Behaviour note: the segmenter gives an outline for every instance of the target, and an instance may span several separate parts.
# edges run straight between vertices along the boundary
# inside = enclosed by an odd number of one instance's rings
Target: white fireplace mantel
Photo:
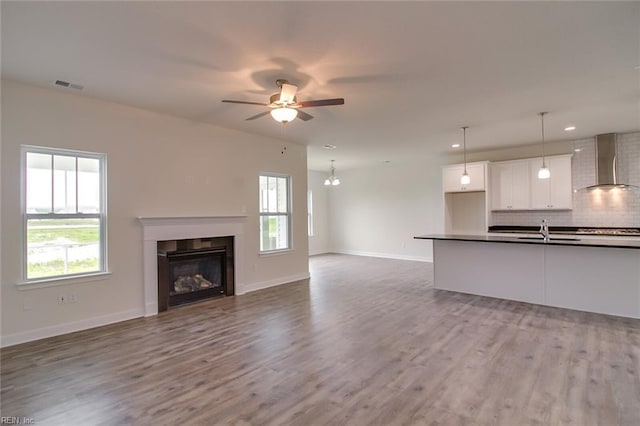
[[[200,216],[196,217],[137,217],[142,225],[144,273],[144,290],[145,316],[158,315],[157,252],[157,242],[166,240],[217,237],[234,236],[234,269],[236,294],[240,293],[244,282],[243,266],[244,242],[244,233],[247,216]]]

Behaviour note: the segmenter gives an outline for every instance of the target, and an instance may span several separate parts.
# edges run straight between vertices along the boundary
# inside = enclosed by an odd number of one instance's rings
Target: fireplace
[[[167,216],[163,217],[139,216],[138,220],[142,226],[144,283],[144,317],[156,315],[159,311],[158,276],[158,242],[175,241],[186,239],[196,239],[203,236],[220,237],[232,237],[234,262],[227,262],[227,266],[236,264],[233,273],[233,294],[238,294],[246,291],[245,282],[246,261],[244,257],[245,249],[245,233],[247,215],[229,216]]]
[[[162,241],[158,241],[158,311],[165,311],[171,307],[217,297],[221,297],[234,294],[233,243],[233,236]]]

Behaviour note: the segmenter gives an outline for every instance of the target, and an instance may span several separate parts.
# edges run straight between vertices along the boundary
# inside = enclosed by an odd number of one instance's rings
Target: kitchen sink
[[[550,237],[549,240],[554,241],[580,241],[580,239],[573,237]],[[533,237],[518,237],[518,239],[529,240],[543,240],[543,236],[537,236]]]

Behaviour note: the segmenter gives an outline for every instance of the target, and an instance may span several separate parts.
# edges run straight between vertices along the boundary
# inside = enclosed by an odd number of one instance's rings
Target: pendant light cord
[[[466,158],[466,130],[468,127],[469,126],[464,126],[463,128],[462,126],[463,132],[463,151],[464,167],[464,171],[465,175],[467,173],[466,164],[467,163]]]
[[[542,166],[546,168],[545,159],[545,147],[544,128],[544,116],[547,112],[542,112],[540,113],[541,119],[542,141]]]

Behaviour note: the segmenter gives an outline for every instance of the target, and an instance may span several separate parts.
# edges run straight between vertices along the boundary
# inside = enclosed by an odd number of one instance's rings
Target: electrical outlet
[[[58,304],[63,304],[67,303],[68,299],[68,296],[65,294],[59,294],[58,297]]]
[[[76,303],[78,300],[77,294],[75,293],[70,293],[69,296],[68,302],[71,303]]]

